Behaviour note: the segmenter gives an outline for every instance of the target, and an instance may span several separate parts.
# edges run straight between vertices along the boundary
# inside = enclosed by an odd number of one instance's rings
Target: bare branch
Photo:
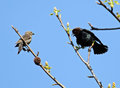
[[[94,76],[88,76],[88,78],[94,78]]]
[[[88,23],[91,28],[91,30],[115,30],[120,29],[120,27],[112,28],[97,28],[92,25],[89,23]]]
[[[97,4],[102,6],[114,16],[119,23],[120,21],[120,20],[115,14],[113,11],[113,8],[109,9],[101,0],[97,0],[100,2],[96,2]]]
[[[39,51],[37,54],[38,55],[36,55],[25,41],[16,28],[15,29],[13,25],[11,25],[12,27],[15,31],[20,37],[28,48],[31,53],[32,53],[35,58],[34,59],[35,64],[41,67],[48,76],[58,85],[62,88],[65,88],[62,84],[55,79],[56,78],[52,76],[44,67],[41,63],[41,59],[38,57],[37,56],[39,55]]]
[[[90,55],[91,49],[94,45],[94,41],[90,47],[89,46],[88,53],[88,59],[87,63],[89,64],[90,60]]]
[[[56,83],[58,85],[62,88],[65,88],[65,86],[61,84],[61,83],[57,81],[55,77],[52,76],[49,72],[45,70],[43,65],[41,63],[40,66],[49,77],[53,79]]]
[[[69,33],[66,29],[61,19],[61,17],[59,17],[58,13],[56,16],[58,19],[61,25],[67,34],[70,42],[73,48],[82,62],[85,64],[91,73],[93,77],[99,86],[100,88],[104,88],[103,87],[101,83],[97,78],[90,65],[90,64],[85,61],[79,53],[75,46],[74,45],[72,41],[71,37]],[[91,48],[92,48],[92,47],[91,46]]]

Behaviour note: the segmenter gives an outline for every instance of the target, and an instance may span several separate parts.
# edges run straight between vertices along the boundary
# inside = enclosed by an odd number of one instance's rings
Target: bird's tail
[[[18,51],[18,55],[20,53],[23,47],[23,44],[21,42],[19,45]]]
[[[97,44],[99,43],[95,42],[93,47],[94,53],[95,54],[102,54],[108,51],[108,46],[101,44]]]
[[[20,44],[16,44],[15,47],[18,47],[19,45]]]

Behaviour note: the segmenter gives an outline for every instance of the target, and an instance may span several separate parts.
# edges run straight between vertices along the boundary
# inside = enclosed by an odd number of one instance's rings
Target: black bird
[[[107,46],[102,44],[102,43],[91,31],[84,29],[82,29],[78,27],[79,28],[74,28],[72,31],[73,35],[77,38],[76,39],[77,44],[80,44],[82,48],[83,47],[86,47],[91,46],[94,41],[93,49],[94,51],[94,54],[102,54],[108,51],[108,47]]]

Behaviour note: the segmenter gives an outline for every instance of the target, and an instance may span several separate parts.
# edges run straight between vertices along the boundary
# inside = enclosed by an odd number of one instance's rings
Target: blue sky
[[[100,88],[97,84],[94,79],[87,78],[87,76],[91,75],[89,71],[86,67],[81,61],[76,54],[71,46],[66,42],[69,42],[68,38],[62,27],[61,27],[59,22],[55,16],[51,16],[48,14],[52,13],[55,6],[60,10],[61,8],[62,20],[65,25],[68,21],[70,24],[70,28],[72,29],[76,27],[86,28],[87,29],[91,29],[87,22],[89,22],[96,27],[100,28],[109,27],[119,27],[119,24],[115,18],[102,7],[96,4],[96,0],[40,0],[1,0],[0,7],[0,19],[1,29],[0,27],[1,32],[0,36],[1,42],[0,47],[1,51],[0,68],[0,88],[37,88],[35,87],[44,88],[61,88],[58,86],[51,86],[55,82],[49,78],[40,67],[36,66],[33,61],[34,58],[31,53],[24,52],[22,51],[18,56],[17,53],[18,49],[14,47],[16,41],[20,38],[11,27],[11,25],[17,28],[22,35],[23,35],[25,31],[31,31],[35,33],[35,34],[31,43],[30,46],[35,53],[40,52],[39,56],[44,64],[46,60],[52,68],[50,73],[60,82],[67,88]],[[120,34],[120,30],[116,30],[112,31],[93,31],[98,38],[104,43],[102,44],[108,45],[109,49],[108,52],[102,55],[94,55],[92,50],[90,58],[90,63],[96,75],[103,85],[106,88],[109,83],[115,82],[118,88],[120,88],[120,72],[119,68],[120,64],[119,65],[120,60],[119,56],[120,44],[119,38]],[[87,54],[88,48],[83,49],[79,51],[80,53],[85,60],[87,60]],[[71,36],[74,43],[76,45],[75,37]],[[119,11],[120,9],[116,9],[114,11]],[[119,8],[119,6],[115,7]]]

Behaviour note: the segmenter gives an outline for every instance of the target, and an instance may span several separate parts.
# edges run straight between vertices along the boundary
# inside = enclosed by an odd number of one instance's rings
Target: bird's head
[[[28,32],[25,32],[25,34],[32,35],[36,35],[32,32],[30,31],[26,31]]]
[[[72,31],[72,35],[74,36],[78,36],[79,34],[82,30],[81,28],[77,27],[78,28],[74,28]]]

